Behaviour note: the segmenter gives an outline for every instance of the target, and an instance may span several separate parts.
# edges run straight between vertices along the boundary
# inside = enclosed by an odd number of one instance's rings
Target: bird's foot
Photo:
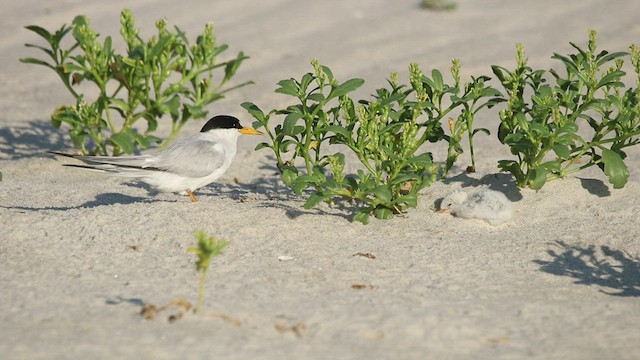
[[[192,202],[197,202],[197,198],[196,197],[191,190],[186,190],[186,192],[190,198]]]

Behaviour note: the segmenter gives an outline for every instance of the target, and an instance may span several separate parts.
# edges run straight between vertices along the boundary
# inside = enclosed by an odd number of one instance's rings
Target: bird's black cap
[[[242,126],[237,118],[229,115],[219,115],[212,118],[205,124],[201,130],[201,132],[206,132],[210,130],[217,129],[242,129]]]

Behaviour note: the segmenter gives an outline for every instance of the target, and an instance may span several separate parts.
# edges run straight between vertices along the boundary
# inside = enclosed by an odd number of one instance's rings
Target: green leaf
[[[528,180],[528,184],[530,188],[534,190],[538,190],[542,188],[546,181],[547,177],[547,170],[543,167],[538,167],[530,170],[528,176],[527,174]]]
[[[573,60],[569,58],[556,53],[551,57],[554,59],[561,60],[559,61],[563,62],[569,73],[574,75],[580,79],[583,83],[587,84],[588,80],[583,73],[579,70],[577,66]]]
[[[529,123],[524,113],[520,112],[519,112],[515,114],[515,118],[519,127],[524,131],[528,133],[529,131]]]
[[[570,147],[568,145],[560,143],[556,143],[552,148],[558,157],[564,160],[568,159],[570,157],[571,153]]]
[[[308,101],[309,100],[314,101],[319,103],[325,101],[325,98],[323,94],[319,93],[313,93],[307,96]]]
[[[316,206],[327,198],[328,197],[319,193],[315,193],[309,197],[303,206],[306,209],[310,209]]]
[[[505,83],[507,78],[504,73],[507,72],[505,73],[509,74],[509,71],[503,67],[495,65],[491,65],[492,71],[500,81],[500,82],[504,84]]]
[[[206,116],[208,112],[202,107],[204,106],[196,105],[192,105],[185,103],[183,103],[183,119],[186,115],[188,119],[190,117],[194,119],[200,119]]]
[[[620,57],[628,56],[630,54],[627,52],[616,52],[608,54],[607,54],[603,56],[598,56],[597,61],[598,62],[596,62],[599,67],[603,65],[605,63]]]
[[[80,116],[74,107],[70,106],[63,106],[55,109],[51,116],[52,124],[54,127],[59,128],[63,122],[69,124],[73,127],[75,127],[83,121]]]
[[[26,58],[20,58],[19,61],[23,63],[30,64],[40,65],[48,67],[52,69],[54,69],[54,67],[50,64],[45,61],[39,59],[28,57]]]
[[[625,85],[618,80],[626,74],[624,71],[616,70],[609,73],[602,77],[602,78],[598,83],[596,87],[597,88],[599,88],[605,86],[611,86],[622,87]]]
[[[392,103],[397,102],[406,98],[406,94],[399,92],[401,93],[395,93],[385,98],[381,101],[379,105],[382,107],[384,107]]]
[[[302,78],[300,84],[300,91],[306,93],[307,89],[309,85],[315,78],[315,76],[314,75],[310,73],[306,73]]]
[[[505,144],[506,137],[511,133],[506,123],[505,122],[501,122],[498,129],[498,137],[499,141],[503,144]]]
[[[517,186],[521,188],[525,187],[527,185],[525,176],[522,170],[517,162],[512,160],[499,160],[498,165],[499,169],[504,172],[508,172],[512,174],[516,180]]]
[[[148,148],[151,144],[152,143],[161,143],[162,139],[155,136],[149,135],[146,136],[138,133],[133,132],[131,134],[134,139],[135,143],[139,144],[142,149],[144,149]]]
[[[251,115],[262,123],[265,119],[265,115],[261,109],[257,106],[254,104],[250,102],[242,102],[241,107],[248,111],[250,115]]]
[[[323,73],[324,72],[326,74],[329,81],[333,80],[334,78],[333,74],[330,68],[326,66],[322,65],[321,68]]]
[[[490,87],[486,87],[485,89],[484,87],[480,93],[481,98],[482,97],[497,97],[502,96],[502,93],[498,90],[494,88]]]
[[[370,190],[370,193],[374,194],[374,195],[384,203],[387,204],[391,203],[392,197],[392,193],[387,185],[380,185]]]
[[[295,126],[297,121],[302,118],[303,114],[296,112],[292,112],[287,115],[284,120],[282,129],[284,134],[289,136],[293,135]]]
[[[225,67],[225,73],[224,80],[222,81],[227,81],[231,79],[236,73],[241,64],[244,60],[250,58],[247,56],[245,56],[243,52],[240,52],[235,60],[229,61]]]
[[[433,69],[432,72],[432,77],[434,85],[434,88],[437,90],[442,90],[444,82],[443,81],[443,77],[440,71],[436,69]]]
[[[392,179],[389,183],[389,185],[396,185],[404,183],[410,181],[415,180],[419,180],[420,178],[417,174],[411,173],[402,173]]]
[[[281,151],[285,153],[289,151],[288,148],[292,145],[299,146],[299,144],[296,140],[290,139],[281,142],[279,147]]]
[[[70,136],[75,147],[76,147],[83,149],[83,153],[85,149],[85,143],[84,145],[85,140],[87,137],[87,133],[84,131],[70,131]]]
[[[103,48],[102,50],[104,55],[110,55],[112,50],[112,38],[109,36],[107,36],[103,44]]]
[[[347,81],[339,85],[332,90],[327,98],[327,100],[337,97],[342,96],[358,88],[364,84],[364,80],[359,78],[354,78]]]
[[[383,207],[379,206],[374,210],[374,214],[376,218],[381,219],[389,219],[393,218],[393,211],[387,207]]]
[[[296,180],[291,188],[296,195],[301,195],[303,190],[310,186],[310,183],[305,181],[299,181],[300,179],[300,177],[296,179]]]
[[[260,150],[264,148],[270,148],[269,144],[264,142],[261,143],[260,143],[255,147],[254,151],[256,151]]]
[[[351,137],[351,133],[346,129],[340,126],[334,125],[330,125],[332,126],[328,126],[324,129],[328,132],[332,132],[343,137],[348,139]]]
[[[280,93],[290,95],[296,97],[300,96],[299,95],[299,89],[294,79],[289,79],[285,80],[281,80],[276,84],[280,87],[275,90],[276,93]]]
[[[369,224],[370,220],[369,217],[369,212],[372,211],[368,208],[359,211],[354,215],[353,220],[359,222],[360,222],[365,225]]]
[[[117,98],[112,98],[109,100],[111,104],[110,108],[114,108],[116,107],[120,109],[124,112],[129,111],[130,109],[129,104],[125,101],[123,99]]]
[[[283,181],[287,186],[292,187],[294,183],[296,178],[298,177],[298,173],[297,169],[291,166],[288,166],[283,169],[282,177]]]
[[[112,134],[109,139],[112,144],[121,148],[124,153],[128,154],[132,154],[134,151],[134,144],[131,138],[127,134],[123,133]]]
[[[397,198],[396,203],[401,204],[406,204],[406,206],[415,208],[416,206],[417,208],[417,194],[413,193],[405,195],[404,195]]]
[[[50,32],[43,28],[35,25],[28,25],[30,26],[25,26],[25,28],[33,32],[34,32],[43,38],[48,42],[51,43],[52,38],[52,34]]]
[[[623,188],[627,181],[629,176],[629,172],[621,156],[616,152],[602,147],[602,155],[601,160],[604,165],[604,172],[608,177],[609,181],[614,187],[614,189],[618,189]]]
[[[52,59],[56,59],[56,55],[51,49],[45,48],[45,47],[33,44],[25,44],[25,47],[31,48],[35,48],[40,50],[44,52],[52,58]]]
[[[181,102],[179,96],[175,95],[169,100],[164,103],[163,110],[164,110],[168,111],[174,121],[178,119],[180,114],[179,110],[180,108]]]
[[[433,164],[433,157],[431,153],[427,152],[410,158],[407,160],[407,164],[414,164],[423,167],[428,167]]]

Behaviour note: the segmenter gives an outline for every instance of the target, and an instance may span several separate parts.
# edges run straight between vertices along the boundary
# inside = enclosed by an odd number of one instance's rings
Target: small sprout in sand
[[[204,296],[206,282],[206,278],[212,258],[222,253],[223,249],[227,246],[228,241],[224,240],[220,240],[212,236],[209,236],[202,230],[195,232],[195,235],[198,241],[198,246],[188,248],[188,252],[195,254],[198,258],[196,265],[196,270],[200,273],[198,299],[194,310],[195,314],[200,312]]]
[[[451,11],[457,9],[457,4],[455,1],[441,0],[421,0],[420,7],[424,9],[438,11]]]
[[[449,211],[454,215],[461,218],[470,219],[478,219],[487,221],[490,225],[497,225],[505,222],[511,219],[512,215],[512,208],[511,203],[503,193],[488,189],[483,189],[471,195],[462,189],[451,192],[443,199],[438,212],[444,212]]]

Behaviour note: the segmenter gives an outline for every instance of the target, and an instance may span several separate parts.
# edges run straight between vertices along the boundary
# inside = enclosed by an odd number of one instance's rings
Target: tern
[[[210,119],[202,128],[200,132],[175,142],[166,149],[154,154],[115,157],[103,156],[85,156],[56,152],[52,154],[69,157],[82,161],[82,165],[64,164],[68,166],[98,171],[118,176],[137,179],[150,185],[161,192],[175,192],[188,195],[193,203],[197,201],[194,191],[213,182],[222,176],[230,166],[237,150],[237,140],[240,134],[258,135],[263,133],[249,127],[243,127],[237,118],[227,115],[219,115]]]

